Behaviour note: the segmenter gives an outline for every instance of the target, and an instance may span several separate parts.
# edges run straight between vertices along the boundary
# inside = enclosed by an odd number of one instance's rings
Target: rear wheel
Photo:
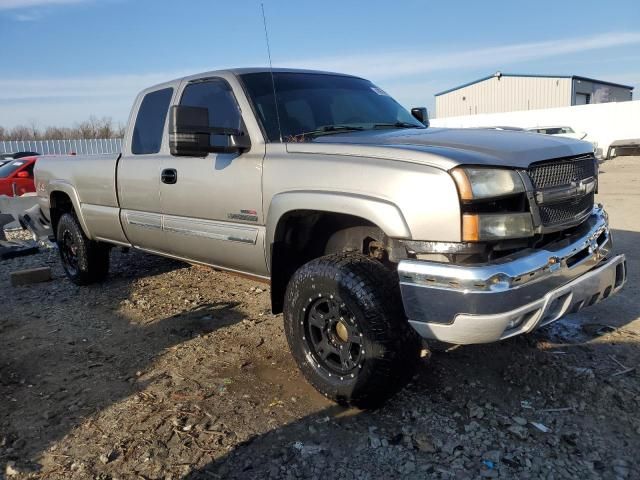
[[[404,386],[412,376],[419,357],[420,341],[405,319],[403,313],[397,278],[381,264],[362,255],[337,254],[318,258],[302,266],[293,276],[287,288],[284,312],[285,329],[290,349],[303,374],[316,389],[338,403],[366,408],[378,406]]]
[[[75,215],[71,213],[65,213],[60,218],[57,229],[57,242],[63,267],[68,278],[77,285],[86,285],[102,281],[108,275],[110,247],[105,244],[88,239],[84,233]]]

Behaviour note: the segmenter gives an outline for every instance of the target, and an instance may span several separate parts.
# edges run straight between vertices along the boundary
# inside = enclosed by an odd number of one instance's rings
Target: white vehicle
[[[584,132],[575,132],[571,127],[567,126],[552,126],[548,127],[535,127],[526,129],[526,131],[534,132],[543,134],[566,137],[567,138],[571,138],[579,140],[582,140],[588,135]]]

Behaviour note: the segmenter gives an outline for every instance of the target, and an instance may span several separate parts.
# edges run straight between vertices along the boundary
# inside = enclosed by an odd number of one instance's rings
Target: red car
[[[29,192],[35,192],[34,173],[34,167],[38,157],[32,156],[13,160],[1,166],[0,167],[0,195],[19,196]]]

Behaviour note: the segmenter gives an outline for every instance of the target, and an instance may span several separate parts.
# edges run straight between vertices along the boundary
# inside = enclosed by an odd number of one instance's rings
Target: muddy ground
[[[628,254],[630,278],[626,289],[616,297],[530,335],[491,345],[450,348],[437,346],[409,386],[379,410],[366,412],[334,406],[313,390],[295,368],[282,332],[282,317],[270,315],[268,286],[220,272],[133,252],[112,254],[112,274],[104,285],[76,288],[64,278],[55,250],[0,263],[0,478],[85,478],[112,479],[321,478],[325,479],[432,478],[640,478],[640,298],[640,157],[624,157],[603,164],[599,200],[608,206],[618,250]],[[18,269],[51,265],[55,278],[49,283],[19,288],[10,287],[9,273]]]

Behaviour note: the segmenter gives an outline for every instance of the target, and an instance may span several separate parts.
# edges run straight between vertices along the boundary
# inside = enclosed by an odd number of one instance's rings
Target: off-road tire
[[[365,256],[349,253],[340,253],[317,258],[299,268],[292,277],[287,287],[284,308],[284,326],[289,347],[300,369],[309,382],[322,394],[340,404],[366,408],[371,408],[379,406],[403,387],[412,377],[419,360],[421,341],[406,320],[402,306],[397,276],[381,264]],[[323,360],[309,337],[319,337],[320,328],[316,326],[318,313],[310,311],[324,299],[328,302],[337,301],[354,321],[349,326],[348,338],[352,338],[352,333],[361,337],[361,346],[350,343],[349,358],[340,366],[351,365],[352,352],[358,352],[357,367],[349,373],[338,372]],[[342,348],[334,355],[333,364],[342,361]],[[324,347],[319,347],[325,355]],[[329,314],[319,317],[327,318]]]
[[[105,244],[88,239],[84,233],[74,213],[66,213],[61,216],[58,224],[56,237],[63,267],[68,278],[75,284],[81,286],[99,282],[105,279],[108,274],[109,266],[110,247]],[[71,254],[75,256],[75,262],[70,258]]]

